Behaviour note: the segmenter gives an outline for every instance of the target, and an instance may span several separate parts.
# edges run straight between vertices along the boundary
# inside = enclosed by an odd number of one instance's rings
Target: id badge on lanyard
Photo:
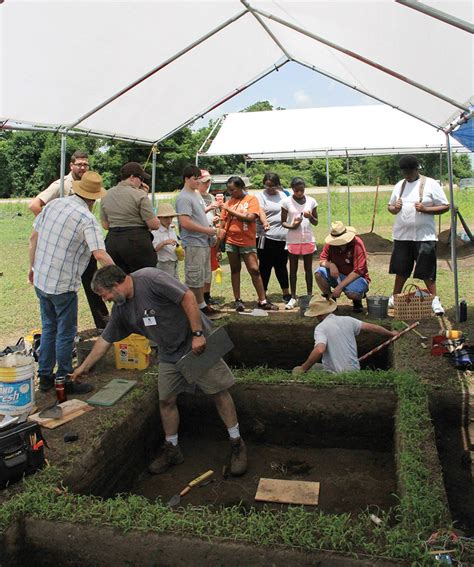
[[[155,315],[155,310],[151,309],[144,311],[143,322],[146,327],[152,326],[156,326],[157,325]]]

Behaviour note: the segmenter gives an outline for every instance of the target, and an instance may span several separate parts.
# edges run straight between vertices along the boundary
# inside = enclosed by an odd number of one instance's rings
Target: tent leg
[[[329,231],[331,228],[331,202],[330,187],[329,182],[330,184],[329,169],[329,163],[328,152],[326,149],[326,173],[327,189],[327,193],[328,215],[328,225]]]
[[[350,191],[349,172],[349,158],[347,150],[346,151],[346,163],[347,183],[347,189],[348,209],[348,225],[351,226],[351,195]]]
[[[60,197],[64,197],[64,182],[66,163],[67,134],[63,133],[61,135],[61,148],[60,171]]]
[[[449,134],[446,134],[447,160],[448,169],[449,185],[451,222],[450,236],[451,256],[451,262],[453,271],[454,285],[454,290],[455,312],[456,322],[459,322],[459,300],[458,277],[456,250],[456,228],[457,214],[454,199],[453,177],[451,148]]]
[[[151,190],[151,194],[152,206],[155,213],[157,212],[156,205],[156,154],[157,154],[156,150],[156,146],[153,146],[152,151],[152,171]]]

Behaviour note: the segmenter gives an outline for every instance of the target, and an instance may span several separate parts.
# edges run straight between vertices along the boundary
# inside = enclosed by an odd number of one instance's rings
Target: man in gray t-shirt
[[[197,190],[202,171],[196,166],[189,165],[183,170],[183,181],[184,185],[176,201],[176,210],[179,215],[180,236],[185,250],[185,283],[195,295],[198,305],[202,312],[207,315],[214,315],[217,311],[205,303],[204,296],[204,284],[211,281],[210,256],[210,238],[217,236],[218,229],[210,226],[205,212],[205,207],[202,197]]]
[[[390,338],[398,334],[376,324],[363,322],[352,317],[337,316],[332,313],[337,309],[337,303],[333,299],[314,298],[310,303],[309,309],[305,312],[305,316],[316,316],[320,322],[315,328],[314,337],[314,348],[304,363],[300,366],[296,366],[293,370],[293,375],[301,374],[311,370],[323,370],[336,373],[347,371],[361,370],[357,353],[356,337],[362,330],[376,333]]]
[[[193,293],[184,285],[163,271],[155,268],[145,268],[128,275],[117,266],[110,266],[105,269],[98,270],[92,283],[93,290],[105,300],[114,302],[110,320],[102,334],[97,340],[91,352],[81,365],[73,372],[72,379],[76,380],[102,358],[114,342],[122,340],[132,333],[141,334],[158,344],[159,366],[158,387],[161,419],[165,435],[165,442],[162,454],[150,464],[148,471],[153,474],[161,474],[174,465],[180,464],[184,459],[178,444],[179,411],[175,402],[180,392],[193,391],[196,384],[205,393],[213,397],[219,414],[228,430],[231,447],[230,472],[237,477],[245,473],[247,466],[246,446],[240,435],[236,411],[233,400],[228,390],[235,382],[233,375],[222,359],[201,375],[196,376],[194,383],[190,384],[176,367],[176,362],[191,350],[196,354],[201,354],[206,349],[206,338],[211,328],[211,323],[199,310]]]

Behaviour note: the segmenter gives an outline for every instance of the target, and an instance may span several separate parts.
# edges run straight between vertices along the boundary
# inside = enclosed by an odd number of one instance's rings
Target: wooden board
[[[86,401],[87,403],[93,405],[109,407],[113,405],[137,384],[137,380],[113,379],[96,393]]]
[[[261,478],[259,482],[255,499],[256,501],[273,502],[288,504],[317,505],[319,500],[320,482],[296,481],[283,480],[275,479]]]
[[[85,402],[77,399],[73,399],[59,404],[63,412],[63,415],[61,419],[44,418],[40,418],[38,413],[30,416],[28,420],[37,422],[43,427],[50,429],[56,428],[94,409],[92,406]]]

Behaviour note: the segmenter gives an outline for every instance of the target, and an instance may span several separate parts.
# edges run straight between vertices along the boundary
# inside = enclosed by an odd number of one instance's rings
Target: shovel
[[[168,506],[173,507],[179,504],[182,496],[186,495],[193,487],[200,484],[209,478],[214,474],[214,470],[209,470],[202,474],[188,483],[188,485],[179,493],[171,497],[167,504]]]

